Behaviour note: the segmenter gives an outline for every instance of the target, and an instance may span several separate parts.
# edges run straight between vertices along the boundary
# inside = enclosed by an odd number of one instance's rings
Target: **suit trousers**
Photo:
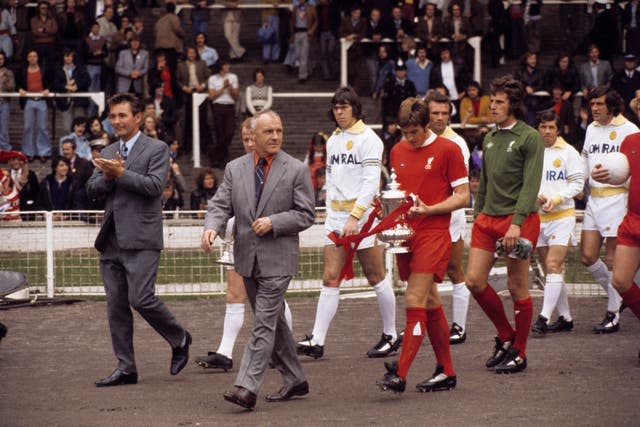
[[[235,384],[257,394],[262,385],[269,360],[271,360],[283,377],[283,386],[295,385],[305,381],[304,373],[296,354],[294,338],[286,322],[284,315],[284,297],[292,276],[261,277],[257,267],[251,277],[243,277],[248,297],[254,316],[254,326],[250,339],[246,345],[240,367]]]
[[[107,298],[108,318],[114,352],[118,361],[118,368],[127,373],[137,372],[135,361],[133,343],[133,322],[132,307],[170,344],[172,348],[180,346],[185,335],[185,331],[160,298],[155,295],[155,281],[161,252],[157,250],[127,250],[119,247],[114,231],[112,231],[106,241],[105,248],[100,257],[100,269]]]

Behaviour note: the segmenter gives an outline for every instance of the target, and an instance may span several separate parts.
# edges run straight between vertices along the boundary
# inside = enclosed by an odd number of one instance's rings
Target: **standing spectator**
[[[97,22],[93,22],[91,26],[91,30],[84,42],[82,49],[83,53],[82,56],[91,80],[88,90],[90,92],[99,92],[103,91],[102,78],[103,69],[106,60],[109,54],[107,40],[99,34],[100,27]],[[97,105],[92,101],[90,101],[88,115],[91,116],[95,115],[97,111]]]
[[[394,40],[399,41],[403,40],[407,36],[413,36],[413,25],[410,20],[406,19],[402,16],[402,8],[399,6],[395,6],[392,8],[391,21],[391,36]]]
[[[138,14],[137,10],[134,4],[129,0],[118,0],[114,2],[115,6],[115,20],[117,25],[121,26],[123,19],[126,18],[129,23],[132,23],[134,19]]]
[[[27,54],[27,62],[26,67],[22,70],[18,84],[18,88],[21,96],[25,96],[28,93],[37,93],[42,96],[36,97],[22,98],[20,102],[21,106],[24,110],[24,126],[22,148],[24,153],[30,161],[37,155],[42,163],[45,163],[51,155],[52,148],[49,133],[47,128],[48,110],[47,102],[43,97],[49,97],[49,86],[52,80],[45,68],[40,67],[38,53],[34,50],[30,50]]]
[[[13,59],[19,61],[26,56],[27,42],[29,39],[30,28],[29,9],[27,6],[30,0],[7,0],[9,14],[17,32],[14,41],[14,52]]]
[[[344,38],[348,41],[352,41],[357,42],[366,37],[367,27],[367,22],[362,16],[362,6],[358,3],[351,5],[349,15],[342,18],[339,29],[338,34],[340,38]],[[359,73],[363,61],[363,56],[362,47],[358,42],[349,48],[347,57],[348,65],[348,81],[353,85]]]
[[[486,42],[488,45],[490,56],[490,63],[492,67],[497,67],[500,63],[504,63],[505,47],[505,34],[508,24],[508,16],[502,0],[489,0],[487,7],[491,19],[488,28]]]
[[[195,47],[191,46],[186,48],[186,60],[178,63],[177,74],[177,85],[181,89],[184,111],[183,138],[184,148],[187,152],[191,152],[192,146],[192,127],[193,119],[192,115],[193,93],[203,93],[207,91],[207,83],[210,73],[209,69],[204,61],[199,58]],[[200,126],[200,136],[202,142],[208,137],[208,126],[207,121],[209,108],[208,103],[204,102],[199,106]]]
[[[464,4],[458,0],[454,0],[449,5],[449,9],[450,15],[443,20],[443,36],[452,41],[453,57],[459,59],[463,60],[468,69],[472,68],[472,52],[466,40],[474,33],[469,18],[463,15],[464,9]]]
[[[239,85],[238,78],[235,74],[230,72],[231,68],[230,61],[224,59],[220,61],[220,71],[210,77],[208,82],[209,94],[208,98],[211,102],[214,123],[215,141],[214,149],[211,155],[211,159],[213,167],[219,167],[224,168],[228,159],[228,148],[231,143],[235,131],[236,109],[236,102],[238,98],[239,90]]]
[[[545,71],[538,67],[538,54],[528,51],[521,60],[520,70],[517,76],[525,90],[525,97],[524,102],[526,109],[525,122],[534,127],[537,113],[541,108],[542,102],[541,97],[535,92],[547,90],[547,77]]]
[[[566,101],[571,101],[576,93],[580,90],[580,78],[577,70],[573,64],[572,58],[569,53],[564,52],[559,54],[555,61],[549,77],[550,82],[553,87],[560,87],[562,90],[562,99]]]
[[[197,0],[195,8],[192,11],[192,35],[194,38],[196,34],[201,33],[207,33],[208,29],[210,13],[208,2],[207,0]]]
[[[505,49],[507,57],[512,59],[519,58],[526,51],[526,42],[524,34],[524,5],[520,2],[516,2],[510,1],[507,11],[507,24],[505,28]]]
[[[417,49],[417,54],[415,58],[411,58],[406,62],[407,70],[407,78],[414,83],[419,97],[424,97],[429,90],[430,78],[433,67],[433,63],[427,58],[427,48],[422,46]]]
[[[298,81],[301,83],[305,82],[311,73],[309,58],[309,50],[311,41],[314,39],[318,22],[315,7],[308,4],[306,0],[299,0],[298,5],[293,8],[291,23],[292,35],[292,41],[295,47],[296,59],[298,63]]]
[[[320,57],[320,61],[324,80],[332,80],[336,78],[338,73],[338,55],[337,51],[338,43],[337,37],[338,33],[338,28],[341,21],[338,2],[335,0],[319,0],[316,5],[316,10],[318,18],[318,33]]]
[[[273,91],[272,86],[265,83],[265,74],[263,68],[256,68],[253,73],[254,83],[245,89],[245,102],[248,116],[253,116],[259,111],[271,109],[273,101]]]
[[[375,8],[372,8],[367,22],[367,29],[366,38],[370,40],[373,43],[368,43],[363,46],[364,57],[368,69],[368,73],[371,83],[369,93],[373,94],[375,90],[375,86],[377,73],[379,47],[383,39],[390,39],[391,35],[390,26],[387,25],[388,20],[383,20],[379,9]]]
[[[148,70],[149,55],[147,51],[140,48],[140,41],[137,36],[133,36],[131,40],[131,47],[121,51],[116,62],[115,69],[117,76],[117,84],[116,89],[118,93],[123,93],[130,92],[141,96],[143,92],[143,77],[147,74]]]
[[[524,0],[524,17],[523,15],[525,36],[528,51],[538,54],[540,53],[540,41],[541,37],[540,30],[540,21],[542,17],[541,13],[543,0]]]
[[[633,54],[629,53],[624,56],[624,69],[614,74],[611,84],[611,88],[617,91],[622,97],[624,101],[624,115],[630,120],[635,122],[635,116],[629,106],[631,101],[635,96],[636,91],[640,88],[640,71],[636,69],[638,65],[638,58]]]
[[[224,7],[222,14],[224,35],[229,45],[229,58],[232,60],[242,61],[246,53],[246,49],[242,46],[241,47],[239,39],[241,28],[241,21],[242,17],[241,12],[238,8],[239,2],[238,0],[222,0],[221,2]]]
[[[217,52],[214,48],[207,45],[207,37],[205,33],[197,33],[195,37],[196,49],[199,56],[201,60],[203,60],[211,72],[213,72],[215,66],[218,65],[219,56]]]
[[[70,161],[64,157],[56,157],[52,160],[51,171],[40,183],[39,202],[39,209],[49,211],[53,211],[82,209],[79,194],[82,189],[74,180],[71,175]]]
[[[390,47],[386,44],[380,44],[378,48],[375,67],[375,72],[372,79],[373,87],[372,96],[375,100],[379,98],[383,87],[386,81],[394,76],[394,62],[390,55]]]
[[[11,146],[9,136],[9,123],[10,103],[10,99],[0,97],[0,150],[11,150]],[[0,92],[14,92],[16,87],[14,73],[6,66],[7,59],[7,55],[0,49]]]
[[[600,59],[600,50],[598,46],[593,44],[588,47],[588,61],[579,67],[579,72],[582,89],[583,99],[587,99],[591,90],[592,90],[599,86],[609,87],[613,74],[612,68],[610,62],[607,60]]]
[[[9,173],[6,169],[0,169],[0,212],[4,215],[0,215],[0,221],[21,221],[20,210],[20,194],[16,187],[14,182]]]
[[[59,35],[58,25],[50,8],[50,3],[45,0],[40,0],[37,4],[37,15],[31,18],[30,23],[31,27],[32,47],[36,52],[43,68],[46,70],[52,69],[56,58],[57,46],[57,39]]]
[[[5,0],[0,1],[0,51],[4,52],[7,58],[11,58],[14,53],[14,48],[13,39],[17,33],[14,21],[9,8]]]
[[[630,0],[625,6],[622,15],[622,25],[626,31],[625,40],[626,51],[631,54],[633,54],[637,57],[640,57],[640,0]]]
[[[28,167],[28,159],[24,154],[18,151],[10,151],[4,153],[4,158],[6,158],[10,167],[10,174],[16,188],[20,194],[20,212],[35,211],[39,209],[38,201],[39,195],[39,183],[36,173]],[[23,219],[32,219],[32,216],[23,216]]]
[[[64,49],[68,49],[72,51],[80,58],[82,41],[89,29],[88,27],[89,23],[88,19],[82,7],[78,7],[75,0],[65,0],[64,7],[62,11],[57,14],[58,25],[59,29],[59,38]]]
[[[195,190],[191,193],[190,200],[190,209],[195,211],[202,210],[206,210],[208,202],[215,194],[216,190],[216,179],[214,170],[210,168],[204,168],[198,175],[195,182],[196,186]]]
[[[178,59],[178,55],[182,55],[184,51],[183,37],[186,35],[178,17],[175,13],[176,8],[176,4],[171,2],[166,2],[166,12],[161,18],[156,21],[154,29],[155,37],[155,42],[154,46],[157,52],[163,52],[166,56],[166,61],[171,71],[175,73]]]
[[[86,131],[87,118],[80,116],[78,117],[74,117],[70,127],[71,133],[62,137],[59,142],[60,146],[59,150],[61,155],[65,155],[63,147],[65,141],[72,140],[75,144],[73,151],[81,158],[88,160],[92,159],[90,146]]]
[[[490,98],[482,93],[480,85],[477,81],[473,81],[468,84],[465,97],[461,100],[460,107],[460,120],[463,125],[469,124],[476,125],[485,125],[492,122],[490,110]]]
[[[60,93],[65,93],[88,92],[91,82],[91,78],[84,65],[76,63],[75,58],[76,55],[74,50],[65,49],[63,52],[63,61],[62,66],[58,66],[55,71],[53,87],[55,92]],[[87,108],[89,104],[89,99],[82,97],[64,98],[60,97],[56,97],[55,102],[57,107],[62,113],[62,125],[67,129],[71,128],[72,119],[82,115],[86,121]]]
[[[280,23],[279,16],[276,9],[268,10],[263,17],[262,25],[258,31],[258,40],[262,45],[262,60],[264,64],[268,64],[270,62],[278,62],[280,55],[280,46],[279,29]]]
[[[451,113],[452,120],[456,120],[456,112],[459,111],[460,104],[460,100],[465,96],[465,92],[468,84],[470,74],[462,60],[452,58],[450,45],[446,44],[441,48],[440,57],[440,63],[433,68],[432,75],[432,80],[430,84],[431,89],[440,86],[445,86],[449,93],[450,99],[454,105],[454,109]]]
[[[98,34],[103,37],[107,40],[108,45],[109,49],[115,47],[115,38],[118,32],[118,28],[114,21],[114,10],[112,5],[105,7],[102,15],[98,17],[96,21],[99,25],[100,29]]]
[[[163,89],[163,96],[171,99],[174,103],[179,104],[178,94],[180,94],[177,90],[176,72],[177,66],[172,66],[168,63],[168,59],[165,50],[157,50],[155,56],[155,66],[149,69],[147,76],[147,82],[151,96],[154,96],[154,92],[161,84]]]
[[[417,91],[415,85],[406,77],[407,73],[405,64],[400,58],[396,63],[394,75],[387,79],[382,89],[381,102],[381,111],[383,117],[396,117],[401,103],[406,99],[417,95]]]
[[[422,19],[420,19],[416,26],[416,35],[425,45],[427,49],[427,54],[430,59],[434,59],[435,55],[434,48],[443,35],[444,31],[443,23],[439,16],[436,15],[436,5],[433,3],[427,3],[425,9],[425,14]]]
[[[604,60],[611,61],[614,54],[619,53],[619,29],[614,12],[610,7],[606,0],[596,0],[593,5],[593,9],[595,13],[595,17],[593,26],[589,35],[589,39],[591,43],[597,45],[600,49],[600,57]]]

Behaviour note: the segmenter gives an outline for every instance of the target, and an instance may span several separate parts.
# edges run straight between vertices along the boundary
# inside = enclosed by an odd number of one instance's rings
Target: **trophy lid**
[[[390,181],[387,185],[387,190],[383,191],[381,197],[384,199],[395,199],[402,198],[406,197],[406,192],[400,189],[400,185],[397,181],[397,176],[394,169],[391,169]]]

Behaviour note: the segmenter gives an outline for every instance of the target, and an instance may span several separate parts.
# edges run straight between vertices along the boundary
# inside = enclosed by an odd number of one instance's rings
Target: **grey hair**
[[[250,125],[250,129],[255,131],[258,118],[264,115],[268,114],[282,121],[280,116],[276,111],[272,110],[263,110],[258,112],[251,118]]]

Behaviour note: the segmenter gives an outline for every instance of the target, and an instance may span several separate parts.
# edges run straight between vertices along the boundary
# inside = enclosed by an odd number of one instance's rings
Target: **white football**
[[[609,183],[613,185],[622,185],[629,177],[629,165],[627,157],[625,154],[618,152],[613,152],[602,155],[600,162],[603,168],[608,169],[609,173]]]

